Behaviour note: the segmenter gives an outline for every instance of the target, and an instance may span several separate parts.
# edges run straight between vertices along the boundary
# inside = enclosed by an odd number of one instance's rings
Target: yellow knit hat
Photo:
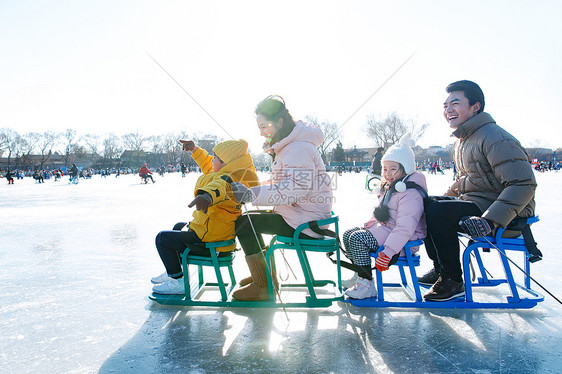
[[[224,141],[218,144],[213,148],[213,152],[226,164],[227,164],[240,157],[246,154],[248,149],[248,143],[242,139],[237,140],[230,140]]]

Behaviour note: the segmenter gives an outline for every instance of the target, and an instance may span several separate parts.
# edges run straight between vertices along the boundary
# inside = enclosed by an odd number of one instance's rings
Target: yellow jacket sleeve
[[[229,187],[228,184],[221,176],[225,174],[219,175],[217,174],[215,178],[204,186],[200,187],[197,191],[203,191],[209,193],[213,199],[212,204],[215,204],[222,201],[229,199],[227,193]]]
[[[213,166],[212,164],[213,156],[209,155],[207,151],[200,147],[194,152],[193,152],[191,156],[198,165],[200,168],[203,174],[207,174],[213,172]]]

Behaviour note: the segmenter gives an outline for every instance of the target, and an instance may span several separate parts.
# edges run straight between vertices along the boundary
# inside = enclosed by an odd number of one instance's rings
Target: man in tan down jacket
[[[429,301],[445,301],[464,295],[464,290],[457,232],[465,232],[474,238],[492,234],[497,227],[506,227],[515,217],[529,217],[534,215],[536,182],[528,154],[517,140],[503,128],[499,127],[488,113],[483,112],[485,103],[483,92],[476,83],[464,80],[452,83],[446,89],[448,96],[444,104],[444,115],[457,139],[454,148],[454,159],[458,172],[455,181],[443,197],[436,197],[430,205],[426,206],[427,236],[425,244],[429,257],[434,261],[434,268],[418,280],[420,284],[433,285],[423,297]]]

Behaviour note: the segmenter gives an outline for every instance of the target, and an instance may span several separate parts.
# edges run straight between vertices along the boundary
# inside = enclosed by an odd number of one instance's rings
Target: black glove
[[[187,206],[192,208],[195,204],[197,210],[203,211],[206,214],[209,207],[212,203],[212,198],[209,193],[204,193],[199,195]]]
[[[252,202],[256,197],[251,190],[243,184],[239,182],[232,182],[231,184],[232,192],[236,201],[239,203],[244,204],[248,202]]]
[[[476,238],[482,237],[490,234],[495,226],[493,222],[487,219],[481,217],[475,216],[467,217],[462,217],[459,223],[461,229],[471,237]]]

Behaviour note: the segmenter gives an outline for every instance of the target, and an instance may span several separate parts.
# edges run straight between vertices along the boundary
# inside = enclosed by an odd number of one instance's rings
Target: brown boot
[[[271,265],[270,267],[271,271],[273,285],[274,285],[276,289],[279,289],[279,286],[278,281],[276,277],[276,272],[275,268]],[[240,287],[243,287],[253,282],[253,278],[250,276],[240,280],[239,283]]]
[[[272,278],[273,283],[276,289],[279,287],[277,278],[276,277],[276,273],[275,269],[273,265],[273,254],[270,260],[270,266]],[[250,276],[240,280],[239,283],[240,287],[243,287],[253,282],[253,278]],[[263,251],[264,256],[266,252],[269,247],[270,246],[266,246]]]
[[[251,276],[241,279],[239,283],[240,287],[246,286],[247,285],[253,282],[253,278]]]
[[[235,299],[245,301],[250,301],[267,300],[269,296],[267,284],[267,270],[265,266],[264,256],[260,253],[250,255],[245,257],[250,271],[253,282],[233,292],[232,296]]]

